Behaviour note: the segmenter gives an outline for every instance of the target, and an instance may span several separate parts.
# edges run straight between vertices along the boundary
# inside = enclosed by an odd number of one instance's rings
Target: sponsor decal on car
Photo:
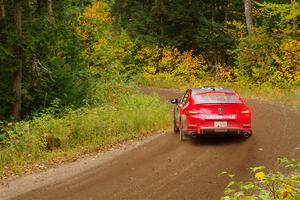
[[[207,119],[236,119],[236,115],[205,115],[204,118]]]

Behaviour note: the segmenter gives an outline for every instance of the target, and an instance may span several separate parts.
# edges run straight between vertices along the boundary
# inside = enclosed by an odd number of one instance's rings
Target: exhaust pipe
[[[192,138],[197,138],[197,134],[194,132],[192,132],[191,135]]]
[[[250,137],[250,133],[249,132],[245,132],[244,131],[243,136],[246,138]]]

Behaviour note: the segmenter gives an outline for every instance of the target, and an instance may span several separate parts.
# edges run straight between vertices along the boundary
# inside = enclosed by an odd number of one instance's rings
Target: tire
[[[174,134],[178,134],[179,132],[179,128],[176,123],[175,110],[174,108],[173,115],[173,128]]]
[[[182,126],[179,128],[179,137],[180,141],[185,141],[186,139],[185,133],[184,132]]]
[[[176,125],[176,122],[174,120],[174,134],[178,134],[179,133],[179,129]]]

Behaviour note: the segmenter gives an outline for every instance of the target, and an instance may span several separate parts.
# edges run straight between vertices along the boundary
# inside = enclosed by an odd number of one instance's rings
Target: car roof
[[[191,88],[192,92],[197,93],[215,92],[233,93],[235,93],[235,91],[231,90],[231,89],[219,87],[211,86],[202,86],[204,87],[195,88]]]

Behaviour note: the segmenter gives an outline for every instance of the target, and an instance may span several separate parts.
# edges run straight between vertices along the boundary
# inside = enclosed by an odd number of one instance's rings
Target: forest
[[[162,77],[180,78],[190,82],[197,80],[212,79],[258,85],[266,84],[272,86],[283,88],[299,85],[300,75],[300,62],[299,21],[300,8],[297,0],[267,0],[261,1],[215,0],[211,1],[159,0],[142,1],[134,0],[99,1],[83,0],[77,1],[33,0],[0,0],[0,50],[1,78],[0,115],[2,120],[17,120],[26,118],[45,109],[54,103],[59,102],[60,106],[72,106],[76,107],[95,103],[95,95],[97,91],[117,83],[126,85],[149,78]]]

